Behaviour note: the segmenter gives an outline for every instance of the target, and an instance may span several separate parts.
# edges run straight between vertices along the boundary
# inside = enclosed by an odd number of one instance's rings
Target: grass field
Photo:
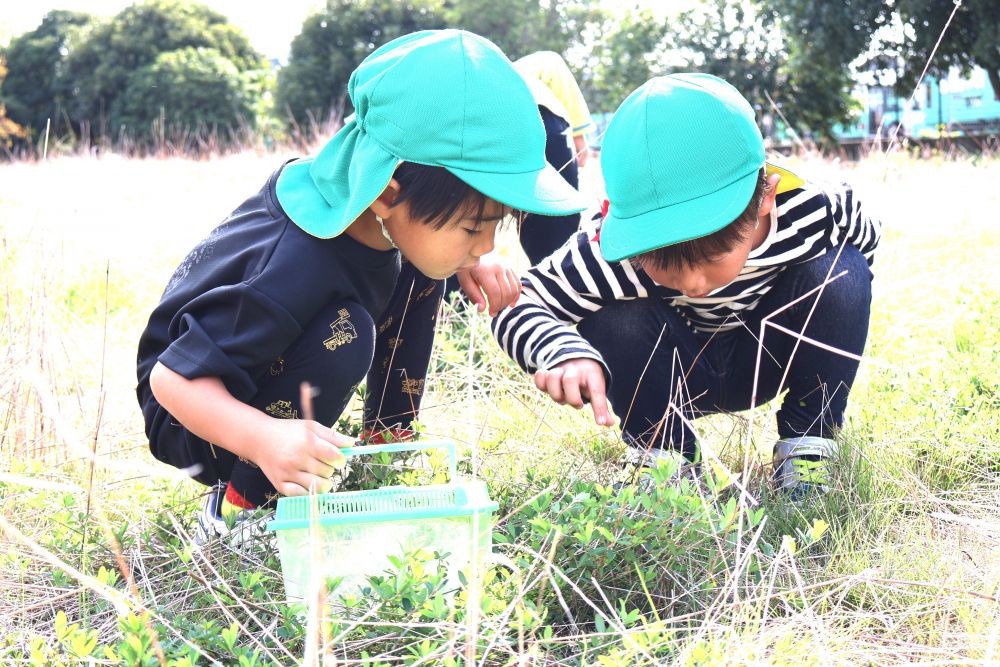
[[[265,179],[281,158],[248,154],[204,161],[65,158],[40,163],[0,164],[0,340],[0,661],[4,664],[322,664],[679,665],[981,665],[1000,664],[1000,194],[1000,161],[871,157],[853,165],[810,158],[794,161],[802,173],[851,180],[884,222],[867,353],[851,398],[835,489],[823,502],[791,509],[770,492],[763,467],[774,437],[770,405],[760,408],[747,435],[747,414],[701,420],[702,435],[734,473],[743,469],[748,441],[751,466],[741,480],[759,505],[747,506],[723,476],[705,488],[685,483],[612,491],[622,446],[583,413],[547,403],[493,343],[484,317],[448,309],[440,330],[421,420],[425,436],[453,438],[464,451],[463,467],[486,480],[501,505],[495,539],[505,564],[482,574],[482,585],[444,597],[436,564],[417,553],[373,585],[369,595],[330,608],[319,633],[311,631],[299,608],[286,604],[274,555],[263,546],[251,559],[220,546],[205,555],[191,551],[189,538],[201,488],[149,456],[134,395],[135,342],[172,269],[188,249]],[[501,251],[523,266],[508,232]],[[596,188],[596,164],[586,174]]]

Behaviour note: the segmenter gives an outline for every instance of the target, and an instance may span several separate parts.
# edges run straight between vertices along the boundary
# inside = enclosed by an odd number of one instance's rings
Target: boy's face
[[[730,252],[715,257],[710,261],[691,266],[685,265],[678,267],[673,265],[668,269],[659,268],[648,262],[644,262],[641,254],[637,259],[644,272],[656,283],[665,287],[679,291],[687,298],[700,298],[731,283],[743,269],[750,253],[763,244],[771,230],[771,214],[776,202],[777,187],[781,179],[780,174],[771,174],[767,180],[767,185],[757,215],[757,222],[751,233],[747,234],[746,238],[736,244]]]
[[[504,207],[492,200],[486,200],[481,222],[477,221],[478,207],[463,207],[439,229],[411,217],[406,202],[394,208],[391,218],[384,220],[390,235],[404,257],[426,276],[435,279],[446,279],[459,270],[473,268],[479,264],[479,258],[493,250],[496,230],[504,215]]]
[[[653,281],[662,286],[679,291],[687,298],[703,298],[711,292],[729,284],[737,277],[744,267],[748,257],[757,242],[757,233],[750,234],[728,253],[715,257],[711,261],[691,266],[684,265],[680,267],[673,265],[668,269],[659,268],[639,258],[639,263],[643,270]]]

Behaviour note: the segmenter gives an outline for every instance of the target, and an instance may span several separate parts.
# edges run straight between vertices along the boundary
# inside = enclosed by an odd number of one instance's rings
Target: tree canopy
[[[54,126],[53,131],[68,118],[66,106],[72,96],[65,70],[67,56],[78,43],[81,34],[92,22],[92,16],[81,13],[57,10],[47,14],[37,28],[12,40],[6,53],[9,73],[2,85],[2,99],[6,104],[10,119],[36,134],[44,130],[50,118]]]
[[[0,102],[9,110],[4,118],[13,126],[32,129],[35,140],[51,119],[53,133],[85,140],[115,143],[127,138],[129,145],[148,146],[170,135],[181,136],[207,132],[216,134],[212,146],[228,139],[236,129],[253,129],[261,119],[267,126],[273,79],[269,64],[251,45],[246,36],[218,12],[186,0],[147,0],[131,5],[109,19],[99,21],[85,14],[61,11],[49,12],[36,29],[17,37],[1,54],[10,62],[10,76],[0,84]],[[14,142],[27,139],[22,131],[6,133]]]
[[[708,0],[697,7],[681,13],[673,23],[673,49],[669,59],[673,66],[715,75],[733,84],[759,111],[768,112],[771,99],[780,88],[781,72],[786,60],[770,26],[771,19],[761,8],[747,3],[735,3],[728,0]]]
[[[361,61],[379,46],[397,37],[414,31],[445,27],[441,0],[412,0],[397,3],[374,0],[327,0],[325,7],[305,20],[300,34],[292,41],[289,63],[278,72],[276,106],[279,114],[286,114],[289,121],[301,127],[321,124],[331,116],[344,112],[349,76]]]
[[[900,95],[910,94],[924,69],[938,78],[944,77],[954,65],[967,72],[976,65],[985,69],[996,97],[1000,100],[1000,13],[993,2],[956,3],[951,0],[847,0],[837,3],[817,3],[810,0],[758,0],[782,36],[787,56],[777,88],[783,107],[795,116],[793,123],[828,135],[834,123],[846,121],[852,108],[849,94],[859,70],[888,75]]]
[[[592,111],[614,111],[629,93],[651,77],[664,73],[661,58],[664,40],[667,33],[665,25],[654,18],[650,10],[635,9],[624,12],[619,18],[606,13],[601,20],[601,46],[591,51],[577,76]]]
[[[912,89],[925,64],[931,62],[930,72],[939,76],[946,74],[949,68],[957,67],[966,72],[977,65],[986,71],[996,99],[1000,100],[1000,9],[995,2],[964,2],[956,8],[953,0],[900,0],[894,4],[904,28],[905,35],[899,50],[899,86]],[[932,60],[931,55],[939,35],[947,26],[947,30]],[[876,48],[885,49],[891,46],[884,40],[875,42]]]
[[[68,55],[65,62],[65,87],[69,92],[69,116],[77,127],[88,127],[103,137],[124,133],[141,140],[154,138],[153,118],[165,114],[178,123],[203,127],[253,125],[254,119],[241,99],[250,95],[252,77],[262,76],[267,66],[262,56],[250,45],[249,40],[222,15],[204,6],[179,0],[151,0],[125,8],[107,22],[97,25]],[[199,85],[210,88],[203,93],[193,90]],[[188,95],[200,101],[200,105],[191,105]],[[162,85],[175,95],[170,96],[157,86]]]
[[[449,27],[465,29],[487,37],[513,59],[538,50],[552,50],[563,53],[585,43],[585,37],[596,29],[603,17],[595,0],[513,0],[506,2],[491,0],[408,0],[404,2],[389,2],[385,0],[327,0],[325,7],[305,20],[301,33],[292,42],[289,63],[279,71],[276,108],[298,126],[318,124],[332,116],[350,112],[346,89],[350,73],[373,50],[398,36],[418,30]]]
[[[187,47],[160,53],[153,62],[138,69],[129,77],[126,89],[116,101],[114,117],[122,127],[146,129],[157,139],[161,137],[182,138],[192,132],[199,136],[222,133],[221,140],[226,141],[229,133],[242,126],[252,126],[254,121],[254,101],[249,93],[250,87],[233,62],[214,49],[202,47]]]
[[[8,149],[12,146],[14,139],[23,139],[26,135],[25,129],[8,117],[5,104],[0,99],[0,148]],[[7,74],[6,62],[4,57],[0,55],[0,85],[2,85]]]

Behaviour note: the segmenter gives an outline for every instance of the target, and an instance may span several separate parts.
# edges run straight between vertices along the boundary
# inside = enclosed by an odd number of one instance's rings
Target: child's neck
[[[367,210],[345,229],[345,233],[353,239],[366,246],[376,250],[384,251],[391,250],[392,246],[382,233],[381,227],[376,219],[374,214],[369,210]]]

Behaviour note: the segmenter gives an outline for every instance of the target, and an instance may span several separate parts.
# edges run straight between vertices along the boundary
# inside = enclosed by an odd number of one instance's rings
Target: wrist
[[[272,448],[269,444],[275,439],[269,436],[275,424],[279,420],[247,404],[239,403],[230,413],[219,430],[217,437],[216,444],[239,457],[260,466],[261,454]]]

